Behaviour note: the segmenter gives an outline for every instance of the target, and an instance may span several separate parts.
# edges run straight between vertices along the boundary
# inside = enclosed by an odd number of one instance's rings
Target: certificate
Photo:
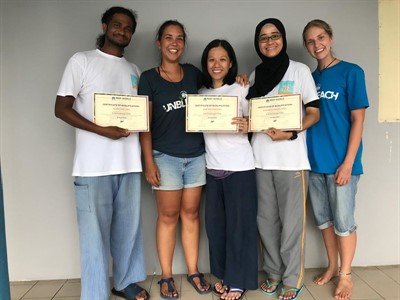
[[[186,132],[237,132],[238,128],[236,124],[231,124],[233,118],[238,116],[238,97],[234,96],[200,94],[188,94],[186,104]]]
[[[103,126],[117,126],[133,132],[145,132],[149,131],[148,104],[148,96],[126,95],[112,94],[94,93],[93,118],[93,122],[98,125]]]
[[[302,130],[302,102],[300,94],[291,94],[289,95],[281,95],[269,97],[262,97],[250,99],[249,108],[249,131],[256,132],[266,130],[270,128],[274,128],[282,130]]]

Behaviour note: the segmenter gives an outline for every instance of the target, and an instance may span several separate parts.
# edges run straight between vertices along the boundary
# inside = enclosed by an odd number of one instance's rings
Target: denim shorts
[[[357,184],[361,175],[352,175],[349,183],[343,186],[336,185],[334,174],[322,174],[310,172],[309,179],[309,192],[311,203],[313,208],[315,221],[318,228],[322,230],[334,226],[335,233],[340,236],[347,236],[358,229],[354,218],[355,208],[355,196],[357,192]]]
[[[161,179],[160,186],[152,188],[156,190],[179,190],[185,188],[191,188],[205,185],[206,181],[206,168],[205,155],[203,154],[197,157],[183,158],[171,156],[153,149],[153,158],[159,170]]]

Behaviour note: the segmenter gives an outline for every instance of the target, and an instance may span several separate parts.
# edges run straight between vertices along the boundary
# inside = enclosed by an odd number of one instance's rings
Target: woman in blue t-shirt
[[[172,277],[172,264],[175,242],[177,224],[180,217],[182,226],[181,233],[188,273],[187,279],[199,294],[211,292],[210,285],[205,280],[203,274],[199,273],[197,266],[198,258],[200,224],[199,219],[199,211],[202,187],[205,183],[205,152],[203,135],[199,133],[185,133],[185,110],[187,94],[196,94],[202,83],[202,76],[200,71],[191,64],[181,64],[180,60],[185,50],[186,34],[183,25],[175,20],[170,20],[163,23],[158,31],[156,44],[160,51],[161,59],[160,65],[142,73],[139,83],[138,94],[149,96],[149,108],[151,124],[151,131],[147,133],[142,133],[140,139],[145,162],[145,176],[155,191],[158,215],[156,233],[157,249],[162,272],[160,283],[160,297],[165,298],[178,298],[178,293]]]
[[[333,56],[332,49],[333,36],[331,27],[325,22],[321,20],[313,20],[308,23],[303,31],[303,41],[310,55],[317,60],[318,66],[313,75],[317,88],[320,101],[320,121],[307,131],[307,141],[311,170],[309,180],[309,191],[314,213],[316,224],[322,232],[329,262],[326,271],[314,279],[315,284],[322,285],[328,282],[335,276],[340,276],[335,292],[335,299],[349,299],[352,293],[351,266],[356,247],[356,232],[357,226],[354,219],[355,199],[359,177],[363,172],[361,163],[363,126],[365,115],[365,109],[369,106],[368,101],[363,70],[359,66],[340,60]]]

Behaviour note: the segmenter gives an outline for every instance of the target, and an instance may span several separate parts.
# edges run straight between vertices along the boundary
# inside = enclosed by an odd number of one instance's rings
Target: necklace
[[[322,73],[322,72],[334,63],[337,59],[338,58],[333,58],[333,60],[326,66],[320,70],[319,71],[321,75]]]
[[[160,64],[159,69],[160,70],[166,75],[166,76],[171,83],[177,83],[181,81],[182,79],[182,68],[180,65],[179,72],[179,80],[177,81],[172,80],[170,76],[168,74],[162,67]],[[162,74],[159,71],[160,75]]]

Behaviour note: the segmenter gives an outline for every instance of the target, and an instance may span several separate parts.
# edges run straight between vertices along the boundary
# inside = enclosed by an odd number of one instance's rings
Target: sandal
[[[235,298],[235,300],[239,300],[243,299],[247,291],[246,289],[242,289],[238,288],[227,287],[225,293],[229,294],[231,292],[235,292],[240,293],[240,296]],[[220,296],[220,300],[225,300],[225,298],[221,298]]]
[[[212,290],[212,291],[216,296],[220,296],[225,292],[227,287],[225,285],[224,287],[223,280],[220,281],[216,282],[213,287]],[[222,287],[222,292],[221,292],[216,289],[216,284],[218,284],[219,283]]]
[[[267,280],[260,285],[260,290],[261,288],[262,292],[268,296],[272,296],[276,294],[278,290],[280,285],[281,285],[282,281],[275,281],[271,279],[268,278]],[[272,287],[276,287],[271,291],[267,291],[267,289],[274,288]],[[261,286],[264,284],[265,284],[267,288],[265,289]]]
[[[206,294],[211,292],[210,286],[206,281],[204,278],[204,274],[200,273],[196,273],[191,275],[189,276],[187,276],[187,280],[194,288],[199,294]],[[201,287],[205,288],[208,287],[208,289],[204,290],[199,289],[197,285],[194,281],[194,278],[198,278],[200,283]]]
[[[158,280],[158,284],[160,285],[160,297],[163,299],[178,299],[179,297],[179,295],[174,285],[174,279],[171,277],[167,278],[161,278],[159,282]],[[166,283],[168,288],[168,293],[172,293],[171,297],[167,295],[162,293],[162,284],[165,283]]]
[[[295,288],[291,288],[285,289],[283,286],[281,289],[281,293],[279,295],[279,299],[284,299],[284,295],[288,292],[293,292],[295,293],[294,297],[290,298],[290,300],[297,300],[298,297],[302,291],[304,287],[304,285],[302,285],[299,289]]]
[[[114,288],[111,289],[112,294],[116,295],[125,299],[131,300],[135,300],[138,295],[144,291],[145,291],[145,295],[144,295],[146,300],[150,298],[150,296],[147,291],[135,283],[129,284],[126,288],[121,291],[118,291]]]

